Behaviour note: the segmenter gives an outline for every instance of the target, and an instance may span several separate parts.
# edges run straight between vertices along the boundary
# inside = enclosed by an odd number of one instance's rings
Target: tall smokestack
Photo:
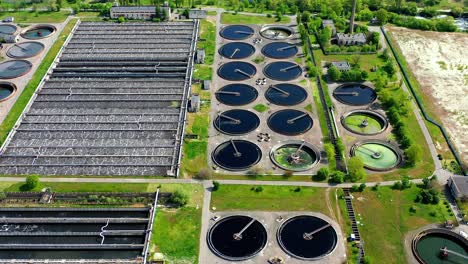
[[[350,24],[350,34],[353,34],[354,30],[354,22],[356,7],[357,0],[353,0],[352,15],[351,13]]]

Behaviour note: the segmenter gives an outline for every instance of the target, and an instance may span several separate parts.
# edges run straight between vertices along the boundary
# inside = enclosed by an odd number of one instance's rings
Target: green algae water
[[[376,134],[383,130],[384,125],[382,120],[376,116],[371,114],[363,113],[353,113],[345,117],[344,121],[347,128],[353,132],[364,134]]]
[[[440,250],[441,248],[445,247],[449,250],[462,254],[466,255],[467,257],[468,253],[461,244],[457,242],[454,238],[449,237],[442,234],[428,234],[419,240],[416,246],[417,252],[423,261],[427,264],[464,264],[468,263],[467,259],[449,253],[448,257],[445,258],[441,257]]]
[[[382,144],[376,143],[366,143],[359,146],[355,149],[354,155],[359,157],[362,159],[365,166],[371,169],[375,169],[382,170],[390,169],[398,165],[399,159],[397,154],[394,150],[389,147]]]

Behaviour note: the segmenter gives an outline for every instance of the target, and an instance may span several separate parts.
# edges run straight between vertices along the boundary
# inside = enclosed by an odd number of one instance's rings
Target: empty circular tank
[[[273,147],[270,153],[270,158],[275,165],[285,170],[292,171],[304,171],[308,170],[312,168],[317,164],[320,159],[320,154],[317,148],[311,144],[304,141],[291,140],[277,145]]]
[[[3,34],[11,35],[15,33],[17,31],[17,27],[15,25],[7,24],[1,24],[0,27],[0,33]]]
[[[216,96],[217,100],[224,104],[234,106],[239,106],[248,104],[254,101],[258,96],[258,91],[253,87],[249,85],[245,84],[237,83],[233,83],[235,84],[230,84],[223,87],[216,92]]]
[[[210,249],[218,256],[224,259],[232,261],[237,261],[246,260],[254,257],[266,246],[267,240],[267,232],[264,226],[257,220],[248,216],[240,215],[231,216],[225,217],[217,221],[210,229],[207,235],[207,241]]]
[[[12,84],[14,83],[6,82],[0,82],[0,102],[3,101],[8,100],[16,91],[17,90],[16,85]]]
[[[41,39],[49,37],[54,34],[56,30],[55,26],[51,25],[47,25],[43,24],[45,25],[37,25],[27,29],[26,31],[21,34],[22,37],[26,39],[30,39],[34,40],[37,39]]]
[[[298,50],[297,46],[294,44],[289,43],[285,42],[273,42],[266,45],[262,48],[262,52],[265,56],[276,59],[284,59],[289,58],[297,54]]]
[[[291,218],[285,221],[277,231],[277,239],[280,246],[286,253],[296,258],[304,260],[317,260],[331,254],[337,246],[337,241],[338,237],[336,232],[330,223],[321,218],[307,215],[299,215]]]
[[[219,50],[219,52],[223,57],[231,59],[242,59],[246,58],[250,56],[255,52],[255,48],[251,45],[247,43],[241,42],[232,42],[222,46]]]
[[[292,29],[290,27],[278,25],[273,25],[271,26],[267,26],[263,27],[260,31],[260,35],[268,39],[277,40],[283,40],[291,37],[293,33]]]
[[[235,62],[229,62],[224,64],[219,67],[218,71],[218,75],[224,79],[226,80],[233,81],[241,81],[249,79],[253,77],[256,73],[256,67],[250,63],[237,61]]]
[[[24,42],[15,44],[9,48],[6,55],[12,58],[28,58],[33,57],[37,55],[43,51],[45,47],[42,43],[38,42],[34,42],[30,41],[32,42]]]
[[[277,61],[279,62],[274,62],[269,64],[264,67],[264,73],[268,78],[279,81],[290,81],[295,79],[302,75],[302,71],[301,66],[297,64],[292,62],[284,61]]]
[[[229,110],[221,113],[215,118],[214,123],[215,128],[222,133],[229,135],[243,135],[248,133],[256,129],[260,125],[260,120],[258,116],[254,113],[250,111],[239,109],[235,109],[233,110]]]
[[[223,28],[220,32],[220,34],[223,38],[231,40],[242,40],[246,39],[250,37],[254,34],[254,30],[251,27],[243,25],[231,25]]]
[[[268,120],[268,125],[271,129],[277,133],[290,136],[299,135],[304,133],[311,129],[313,125],[313,121],[309,114],[302,111],[291,109],[286,109],[275,112],[271,115]]]
[[[296,105],[304,101],[307,97],[307,93],[305,89],[295,84],[282,83],[280,84],[275,84],[270,86],[265,93],[265,96],[268,101],[274,104],[284,106],[289,106]]]
[[[333,92],[333,96],[340,102],[344,104],[357,106],[366,105],[371,103],[376,100],[377,96],[376,92],[370,87],[366,85],[358,83],[348,83],[340,86],[336,88]]]
[[[224,169],[231,171],[240,171],[248,169],[259,162],[262,156],[260,148],[255,144],[251,142],[244,140],[230,140],[220,144],[216,147],[212,154],[212,158],[215,164]]]
[[[0,64],[0,79],[11,79],[16,78],[22,76],[26,74],[31,70],[32,66],[32,65],[29,61],[23,60],[11,60]]]

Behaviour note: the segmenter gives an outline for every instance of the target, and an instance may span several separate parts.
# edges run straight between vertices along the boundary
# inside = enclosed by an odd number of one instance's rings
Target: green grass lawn
[[[148,188],[148,184],[132,183],[84,183],[76,182],[78,183],[62,182],[40,182],[37,187],[32,190],[26,190],[29,191],[40,191],[46,187],[51,187],[54,192],[146,192]],[[23,191],[27,191],[22,188],[24,182],[19,182],[10,185],[5,191],[14,192]]]
[[[0,19],[11,16],[15,18],[15,23],[60,23],[66,20],[69,15],[68,11],[53,12],[47,11],[39,11],[35,12],[27,11],[19,11],[15,12],[2,12],[0,15]]]
[[[363,219],[357,219],[364,224],[359,227],[364,243],[366,255],[370,257],[374,263],[384,264],[387,263],[406,263],[406,260],[403,242],[404,237],[407,232],[432,223],[441,223],[448,219],[454,219],[448,214],[447,210],[443,204],[443,197],[438,205],[415,203],[414,201],[420,189],[414,185],[412,188],[401,191],[393,190],[388,187],[380,187],[378,191],[373,191],[368,188],[362,193],[353,193],[354,197],[353,204],[356,212]],[[411,206],[416,206],[416,212],[410,212]],[[431,216],[431,212],[435,212],[435,216]]]
[[[201,209],[197,209],[193,207],[187,207],[176,210],[172,209],[162,209],[158,210],[155,220],[155,231],[151,239],[150,253],[161,252],[169,264],[190,263],[198,263],[199,240],[201,225]]]
[[[240,185],[221,185],[220,188],[212,193],[211,207],[216,207],[217,211],[234,210],[249,210],[272,211],[311,211],[320,212],[329,215],[324,199],[326,199],[325,194],[325,188],[301,187],[298,192],[295,186],[262,186],[263,191],[257,192],[251,189],[258,186]]]
[[[283,17],[281,21],[276,21],[278,20],[274,17],[259,16],[253,15],[236,14],[228,13],[222,13],[221,18],[221,23],[224,24],[271,24],[286,23],[290,23],[290,21],[289,17]]]
[[[254,106],[253,109],[261,113],[262,113],[268,110],[269,108],[269,107],[263,104],[258,104]]]
[[[74,19],[69,21],[60,34],[58,38],[44,58],[42,62],[37,69],[34,75],[28,83],[6,117],[3,122],[0,126],[0,144],[2,144],[6,138],[8,134],[21,114],[31,97],[34,93],[42,78],[46,73],[51,64],[68,36],[76,23],[78,19]]]
[[[194,79],[207,80],[211,80],[212,78],[212,69],[210,66],[202,64],[196,64],[195,67],[194,71],[193,76]]]
[[[201,19],[200,34],[200,38],[205,40],[203,41],[199,41],[198,44],[198,48],[201,49],[205,49],[205,64],[212,65],[214,60],[215,48],[216,32],[216,28],[215,24],[211,21],[204,19],[202,21]]]

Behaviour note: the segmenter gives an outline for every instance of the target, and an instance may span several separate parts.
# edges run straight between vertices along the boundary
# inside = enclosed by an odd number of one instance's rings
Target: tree
[[[321,32],[319,36],[319,40],[322,46],[326,47],[330,45],[330,40],[332,35],[332,31],[331,30],[327,25]]]
[[[60,11],[63,5],[63,0],[56,0],[56,7],[57,11]]]
[[[393,61],[389,60],[391,61],[389,61],[383,66],[382,67],[383,70],[387,73],[389,77],[393,76],[396,72],[396,68],[393,62]]]
[[[311,13],[308,11],[304,11],[302,14],[301,20],[303,23],[307,23],[310,22],[311,18]]]
[[[183,192],[180,190],[176,190],[170,195],[169,202],[179,207],[181,207],[185,206],[188,202],[189,199],[187,194]]]
[[[350,181],[355,182],[365,177],[366,173],[364,168],[364,164],[361,158],[356,156],[349,158],[348,165],[348,172],[349,172],[348,176],[350,180]]]
[[[221,184],[217,181],[213,181],[213,186],[212,191],[217,191],[219,189],[220,185]]]
[[[125,22],[125,17],[121,16],[118,18],[118,22],[121,23]]]
[[[366,187],[366,184],[365,183],[361,183],[359,186],[358,190],[360,191],[358,192],[363,192]]]
[[[387,23],[389,18],[389,16],[388,12],[384,9],[381,8],[375,12],[375,16],[381,25],[383,25]]]
[[[324,167],[323,167],[318,170],[315,180],[316,178],[318,181],[322,181],[327,179],[330,173],[328,168]]]
[[[39,176],[35,175],[31,175],[27,177],[24,185],[26,190],[31,190],[38,186],[39,182]]]
[[[414,166],[420,159],[421,161],[422,152],[421,147],[417,145],[413,144],[406,149],[405,153],[406,161],[409,167],[410,166]]]
[[[345,178],[345,173],[344,173],[340,171],[336,171],[330,174],[330,181],[334,183],[343,183]]]
[[[336,66],[332,65],[328,68],[328,74],[331,80],[336,81],[340,80],[341,76],[341,73]]]

